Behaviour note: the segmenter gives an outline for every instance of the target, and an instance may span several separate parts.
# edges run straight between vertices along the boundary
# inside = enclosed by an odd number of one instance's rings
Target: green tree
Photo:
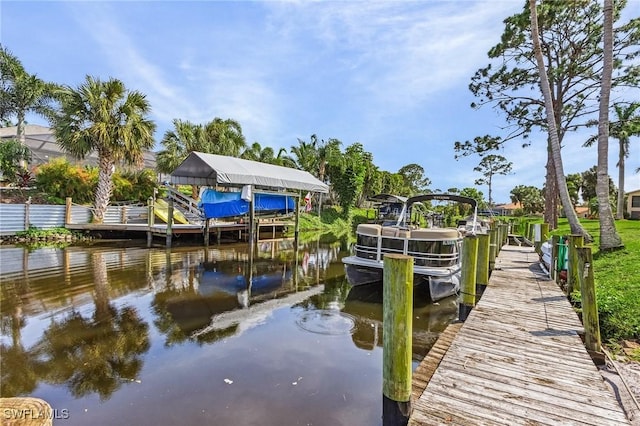
[[[345,217],[349,217],[349,213],[351,209],[355,204],[362,191],[366,172],[366,163],[365,158],[366,154],[361,143],[354,143],[346,148],[344,156],[345,158],[343,165],[342,173],[335,176],[332,183],[337,194]]]
[[[398,174],[402,176],[409,195],[413,195],[425,192],[430,184],[430,180],[424,176],[424,168],[417,164],[413,163],[404,166],[399,169]]]
[[[544,207],[544,199],[541,190],[533,186],[522,185],[518,185],[511,190],[510,194],[510,198],[513,203],[519,203],[522,207],[524,214],[534,214],[543,211]]]
[[[25,145],[14,139],[9,139],[0,143],[0,171],[2,174],[4,179],[10,182],[16,182],[16,175],[22,166],[19,165],[31,161],[31,150]]]
[[[476,200],[478,204],[478,209],[484,209],[488,206],[484,199],[484,195],[482,191],[481,191],[476,188],[469,187],[465,187],[459,192],[461,196],[464,196]]]
[[[34,113],[48,118],[53,111],[54,93],[58,86],[54,84],[43,81],[34,74],[29,74],[17,57],[12,54],[6,47],[0,45],[0,119],[4,122],[15,116],[17,122],[17,137],[20,144],[25,145],[25,136],[26,114]]]
[[[580,201],[579,198],[583,185],[583,178],[581,173],[577,173],[567,175],[566,180],[570,198],[572,203],[574,207],[578,205]]]
[[[475,185],[482,185],[486,184],[488,187],[488,202],[491,207],[493,204],[492,193],[493,177],[496,175],[506,175],[512,172],[512,163],[508,161],[504,156],[491,154],[483,157],[482,158],[478,166],[474,167],[474,171],[479,172],[484,176],[475,181]]]
[[[117,163],[141,164],[144,150],[152,148],[154,144],[153,133],[156,125],[147,117],[151,108],[144,94],[137,91],[128,91],[122,82],[112,78],[105,82],[87,75],[85,82],[76,89],[67,86],[60,91],[61,108],[50,118],[56,139],[63,150],[79,158],[83,158],[91,152],[96,151],[98,156],[99,172],[94,204],[94,221],[101,224],[111,196],[113,185],[112,178]]]
[[[602,61],[601,37],[602,33],[602,8],[599,2],[583,0],[569,2],[556,0],[546,1],[539,6],[539,30],[536,37],[541,43],[541,52],[546,61],[545,67],[550,83],[551,98],[558,141],[562,144],[565,134],[584,124],[596,111]],[[535,127],[547,131],[547,124],[544,99],[537,89],[540,78],[532,44],[530,10],[526,3],[523,11],[506,19],[501,41],[489,51],[490,64],[476,72],[469,87],[478,100],[471,106],[475,108],[485,105],[495,106],[504,113],[507,123],[507,134],[502,142],[526,139]],[[634,59],[639,51],[640,30],[638,17],[615,28],[614,61],[615,65],[613,83],[617,87],[636,85],[639,65]],[[548,160],[547,164],[545,220],[555,229],[556,225],[557,198],[555,169],[553,163],[553,151],[548,138],[547,143]],[[626,1],[616,2],[615,18],[618,19]]]
[[[597,184],[597,166],[594,166],[589,169],[581,173],[582,180],[582,184],[581,188],[583,201],[588,203],[597,198],[596,188]],[[609,178],[609,194],[608,198],[614,200],[617,198],[617,194],[618,190],[610,177]]]
[[[393,173],[386,171],[382,171],[382,188],[381,193],[385,193],[404,196],[407,195],[406,190],[404,177],[398,173]]]

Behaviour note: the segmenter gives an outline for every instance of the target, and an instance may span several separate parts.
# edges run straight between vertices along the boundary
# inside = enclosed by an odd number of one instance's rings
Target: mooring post
[[[481,294],[489,283],[489,262],[490,240],[490,236],[487,234],[478,234],[477,267],[476,286]]]
[[[169,198],[167,218],[166,239],[166,247],[170,249],[172,242],[172,233],[173,219],[174,203],[173,198]]]
[[[567,247],[568,253],[567,278],[567,295],[570,296],[577,285],[579,285],[579,278],[577,248],[584,246],[584,236],[577,234],[570,234]]]
[[[553,235],[551,239],[551,244],[552,246],[550,263],[549,268],[550,266],[550,277],[557,283],[559,282],[558,257],[560,237],[557,235]]]
[[[464,322],[475,305],[476,299],[476,286],[477,264],[478,250],[479,240],[477,236],[473,235],[464,238],[463,242],[461,255],[462,259],[460,291],[461,295],[459,305],[459,320]]]
[[[147,242],[147,246],[149,249],[152,245],[153,237],[152,228],[154,225],[154,214],[155,216],[154,207],[154,198],[149,196],[148,201],[148,219]]]
[[[383,262],[383,426],[398,426],[407,424],[411,413],[412,365],[412,329],[413,307],[413,258],[402,254],[385,254]]]
[[[506,222],[501,225],[502,233],[501,248],[508,243],[508,230],[509,226]]]
[[[580,285],[582,309],[582,318],[585,329],[585,346],[589,351],[596,352],[601,352],[601,339],[599,327],[599,321],[595,291],[594,277],[591,248],[586,247],[577,247],[576,251],[578,259],[578,277]]]
[[[489,231],[490,242],[489,253],[489,268],[492,272],[495,267],[495,261],[497,256],[497,252],[496,248],[497,244],[497,232],[494,228]]]

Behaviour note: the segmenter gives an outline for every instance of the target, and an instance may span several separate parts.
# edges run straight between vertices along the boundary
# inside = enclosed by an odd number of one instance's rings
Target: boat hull
[[[430,271],[414,269],[414,274],[413,281],[414,285],[427,285],[429,288],[429,294],[432,301],[436,301],[457,294],[460,284],[460,269],[448,268],[445,270],[434,270]],[[383,280],[383,267],[382,263],[375,262],[368,265],[362,263],[361,259],[353,256],[344,259],[346,276],[350,285],[355,286],[369,285],[377,284],[381,285]]]

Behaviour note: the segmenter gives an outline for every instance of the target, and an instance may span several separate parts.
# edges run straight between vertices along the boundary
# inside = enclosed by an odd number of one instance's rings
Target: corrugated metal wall
[[[29,209],[29,225],[42,229],[46,229],[58,227],[64,227],[65,213],[65,205],[31,205]]]
[[[0,235],[13,235],[19,231],[25,230],[25,204],[0,204]]]
[[[29,218],[25,218],[26,210],[26,204],[0,204],[0,235],[15,235],[16,232],[26,230],[30,224],[41,229],[48,229],[58,227],[64,227],[65,223],[65,206],[57,205],[38,205],[34,204],[29,206]],[[125,209],[126,219],[128,223],[147,223],[148,210],[146,206],[109,206],[105,214],[104,223],[122,223],[123,209]],[[90,223],[92,216],[91,208],[82,206],[73,205],[71,208],[71,223],[78,224]]]

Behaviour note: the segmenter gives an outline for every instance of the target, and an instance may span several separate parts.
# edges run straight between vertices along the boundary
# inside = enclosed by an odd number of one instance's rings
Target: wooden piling
[[[576,234],[570,234],[567,247],[568,253],[567,278],[567,295],[571,295],[576,286],[579,286],[579,279],[577,248],[584,246],[584,239],[582,235]]]
[[[385,254],[383,262],[383,390],[383,425],[388,426],[406,425],[411,413],[412,367],[413,272],[413,258],[402,254]]]
[[[166,248],[170,248],[172,244],[172,231],[173,221],[174,203],[173,198],[169,198],[167,218],[166,239]]]
[[[209,246],[210,234],[210,221],[209,219],[205,219],[204,238],[204,243],[205,247],[208,247]]]
[[[462,258],[460,292],[461,294],[459,306],[459,320],[465,321],[475,304],[476,300],[476,287],[477,261],[479,240],[477,236],[473,235],[464,238],[461,254]]]
[[[497,249],[496,251],[497,243],[497,232],[494,228],[489,231],[490,244],[489,251],[489,268],[491,272],[495,267],[495,262],[497,255]]]
[[[585,330],[585,346],[589,351],[596,352],[601,352],[601,339],[599,327],[599,321],[595,291],[595,287],[591,249],[587,247],[577,247],[575,251],[577,255],[577,275],[580,285],[582,309],[582,319]]]
[[[72,219],[72,198],[70,197],[66,197],[65,202],[65,226],[71,223]]]
[[[550,276],[557,284],[559,281],[559,272],[557,267],[558,265],[558,251],[559,253],[558,247],[560,239],[559,235],[553,235],[551,241],[552,247],[551,251],[550,268]]]
[[[147,246],[149,249],[152,245],[153,237],[152,229],[151,229],[154,225],[154,219],[155,215],[154,208],[154,198],[149,196],[148,201],[148,218],[147,222],[148,226],[147,235]]]
[[[301,197],[299,193],[298,195],[295,204],[295,217],[294,238],[294,245],[297,246],[299,237],[299,229],[300,207],[300,203]]]
[[[489,281],[489,262],[490,240],[490,236],[487,234],[478,234],[477,266],[476,285],[478,287],[482,290],[488,285]]]
[[[547,241],[549,238],[549,224],[547,223],[542,223],[541,226],[541,238],[543,242]]]

